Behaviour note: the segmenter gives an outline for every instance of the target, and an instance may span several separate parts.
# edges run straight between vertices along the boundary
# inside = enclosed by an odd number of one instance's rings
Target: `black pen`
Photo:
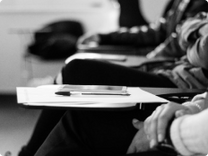
[[[124,96],[128,96],[131,94],[127,93],[115,93],[101,92],[76,92],[62,91],[57,91],[59,92],[55,92],[55,94],[60,95],[66,96],[77,95],[113,95]]]

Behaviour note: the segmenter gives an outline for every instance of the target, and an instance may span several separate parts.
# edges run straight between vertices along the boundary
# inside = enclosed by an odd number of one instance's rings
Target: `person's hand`
[[[134,118],[133,123],[134,127],[138,129],[138,131],[134,137],[127,151],[127,154],[136,153],[144,151],[147,151],[149,148],[149,140],[148,140],[144,131],[144,126],[143,128],[144,123],[139,121],[135,119]]]
[[[80,45],[97,46],[98,46],[100,41],[100,38],[98,34],[86,34],[84,35],[78,39],[77,45],[79,46]]]
[[[190,114],[192,113],[188,106],[184,106],[173,102],[170,102],[170,103],[159,106],[145,121],[144,124],[144,132],[146,133],[148,140],[149,138],[150,145],[149,143],[150,148],[156,147],[155,146],[159,143],[157,142],[162,142],[165,138],[166,134],[166,130],[170,121],[174,118],[176,118],[182,116],[186,114]]]
[[[203,84],[199,82],[199,80],[194,77],[189,71],[189,67],[186,65],[182,64],[177,66],[171,71],[172,78],[173,76],[173,81],[175,81],[175,83],[179,88],[186,89],[191,89],[195,88],[196,89],[203,89],[204,87],[204,85]]]

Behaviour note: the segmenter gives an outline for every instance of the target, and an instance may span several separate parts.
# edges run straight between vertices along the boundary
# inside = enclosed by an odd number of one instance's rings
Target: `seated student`
[[[102,132],[102,136],[100,133],[93,133],[98,131],[100,129],[105,129],[106,125],[110,126],[121,123],[131,123],[132,118],[136,118],[142,121],[147,117],[150,112],[144,112],[140,110],[136,109],[129,112],[128,111],[124,112],[116,112],[112,113],[108,112],[80,111],[71,111],[70,115],[73,121],[71,123],[75,122],[75,124],[87,126],[89,124],[96,124],[96,126],[90,126],[91,128],[94,127],[92,130],[93,131],[91,135],[94,139],[98,138],[105,139],[108,135]],[[199,54],[199,56],[205,56],[203,52],[206,52],[206,48],[200,44],[203,40],[204,42],[207,37],[206,33],[205,33],[208,29],[207,27],[208,23],[206,19],[206,14],[200,14],[204,16],[198,16],[190,20],[185,23],[186,27],[182,29],[180,34],[181,38],[180,42],[182,45],[186,45],[191,44],[186,48],[190,50],[188,50],[189,54]],[[65,111],[58,111],[44,110],[42,113],[38,123],[36,127],[32,137],[27,147],[33,148],[37,148],[41,144],[44,137],[46,137],[50,130],[53,126],[60,118]],[[130,143],[133,136],[125,136],[123,139],[123,144],[127,147]],[[200,62],[202,67],[207,69],[206,65],[207,61],[206,57],[201,57]],[[195,34],[195,33],[199,32],[199,35],[193,35],[198,37],[195,40],[198,42],[193,42],[193,36],[191,42],[187,38],[191,35]],[[71,75],[63,74],[63,83],[70,83],[68,80]],[[115,132],[123,129],[123,125],[112,128]],[[131,134],[136,133],[134,128],[130,127],[125,127],[126,131],[130,131],[135,132]],[[117,132],[114,140],[111,135],[112,140],[116,141],[118,136],[124,136]],[[202,48],[199,52],[198,49],[193,50],[193,48],[188,48],[189,47],[195,47],[198,46]],[[96,117],[100,121],[90,121]],[[46,124],[50,124],[50,128],[42,126]],[[164,81],[158,85],[164,86]],[[110,140],[108,141],[116,145],[116,143]],[[120,154],[124,153],[126,149],[122,149],[124,150]],[[52,124],[47,122],[52,120]],[[38,134],[43,134],[43,139],[40,135]],[[144,146],[141,146],[142,149],[145,149]],[[118,148],[115,148],[116,153],[117,152]],[[54,122],[54,116],[56,117],[55,122]],[[121,121],[118,123],[117,118]],[[200,71],[197,75],[203,71],[199,70]],[[127,74],[128,77],[132,75]],[[208,81],[206,79],[203,83]],[[149,84],[153,85],[151,81]],[[198,56],[193,58],[199,58]],[[83,133],[80,130],[79,133]],[[191,29],[193,31],[188,31]],[[144,83],[142,81],[141,85]],[[183,71],[186,72],[186,70]],[[174,84],[171,85],[174,86]],[[193,69],[196,70],[198,69]],[[27,150],[22,150],[25,151]]]
[[[163,76],[153,74],[145,73],[142,74],[147,76],[143,77],[140,75],[138,73],[143,73],[136,70],[127,68],[126,71],[122,67],[114,65],[108,67],[108,72],[111,72],[111,75],[118,75],[124,73],[122,77],[117,78],[113,81],[106,76],[106,72],[105,73],[101,72],[105,75],[96,76],[96,79],[101,80],[100,82],[92,81],[89,83],[90,76],[88,71],[86,74],[75,76],[75,80],[78,82],[73,82],[71,78],[73,79],[73,75],[76,75],[78,70],[83,71],[87,67],[85,64],[81,64],[81,70],[76,65],[73,71],[69,75],[69,66],[64,67],[61,75],[63,75],[62,80],[58,79],[57,81],[65,84],[70,84],[75,83],[75,84],[84,82],[86,85],[86,80],[88,84],[97,84],[105,82],[105,84],[109,84],[107,83],[118,85],[136,86],[153,87],[169,87],[192,88],[204,88],[204,86],[207,86],[207,77],[205,68],[189,68],[182,65],[177,67],[171,71],[175,78],[173,82]],[[33,134],[27,146],[23,148],[19,155],[22,156],[28,156],[32,155],[37,149],[53,127],[63,114],[66,111],[60,111],[44,110],[41,115],[35,129]],[[196,28],[194,32],[200,32],[207,27],[201,27],[201,23],[205,23],[203,22],[207,20],[200,19],[202,20],[195,19],[198,21],[199,28],[194,26]],[[184,29],[181,34],[185,34],[179,36],[187,36],[189,28],[185,27],[188,29]],[[97,66],[91,66],[98,71],[102,71]],[[204,38],[204,33],[201,33],[201,37],[197,35],[198,38]],[[202,57],[202,59],[198,62],[202,63],[203,61],[207,57]],[[101,62],[100,63],[106,70],[106,66]],[[201,81],[194,77],[201,77]],[[192,41],[190,43],[191,48],[194,42]],[[193,76],[190,77],[190,73],[194,73]],[[193,24],[186,24],[191,27]],[[185,43],[187,44],[189,41],[188,39]],[[198,54],[203,55],[203,53],[198,53],[195,51]],[[47,128],[45,128],[44,125],[47,124]],[[179,83],[172,83],[177,81]],[[111,70],[113,66],[114,70]],[[137,74],[140,76],[136,77]],[[182,43],[183,39],[180,42]],[[39,134],[43,134],[40,136]]]
[[[160,149],[158,152],[157,148],[158,142],[164,141],[167,127],[172,118],[176,118],[171,125],[170,130],[170,138],[177,152],[185,155],[204,154],[208,153],[208,137],[207,132],[208,128],[205,124],[208,118],[208,100],[207,93],[195,96],[191,102],[186,102],[181,105],[176,103],[171,102],[160,106],[146,119],[144,123],[137,120],[141,120],[140,111],[136,109],[125,111],[109,111],[111,112],[103,111],[67,111],[67,112],[49,135],[46,140],[34,156],[48,156],[63,155],[77,156],[81,155],[94,156],[103,156],[112,155],[116,156],[135,153],[144,152],[146,151],[146,155],[162,155]],[[194,115],[186,115],[188,114],[196,114]],[[131,121],[133,118],[133,126]]]
[[[90,81],[89,73],[84,74],[85,79],[79,79],[83,76],[78,75],[79,80],[76,83],[71,80],[72,75],[76,74],[79,69],[75,65],[73,70],[68,70],[69,66],[63,67],[63,71],[61,75],[63,75],[63,81],[58,78],[60,78],[58,75],[57,83],[61,82],[67,84],[67,83],[74,84],[80,83],[97,84],[111,84],[120,85],[135,86],[158,87],[181,87],[190,88],[194,85],[194,88],[203,88],[203,84],[207,82],[206,78],[203,73],[201,69],[196,69],[192,71],[198,73],[195,75],[200,75],[202,78],[201,82],[197,79],[191,80],[190,84],[182,81],[181,84],[179,73],[183,73],[186,78],[187,72],[183,66],[173,70],[174,75],[174,79],[178,79],[179,84],[175,83],[168,79],[164,76],[153,74],[143,73],[145,77],[142,78],[141,72],[136,70],[127,68],[126,72],[122,67],[118,66],[110,65],[107,71],[112,71],[111,75],[118,75],[124,73],[123,76],[115,79],[114,80],[106,78],[106,73],[104,73],[105,77],[102,78],[102,75],[98,76],[97,74],[96,78],[98,78],[98,83],[94,80]],[[30,156],[35,152],[47,135],[56,122],[58,121],[65,111],[60,111],[44,110],[41,115],[37,123],[36,127],[32,136],[27,146],[23,147],[22,151],[20,152],[19,156]],[[195,0],[189,3],[188,1],[188,6],[184,11],[180,12],[183,13],[184,17],[188,17],[208,7],[206,1]],[[83,63],[80,67],[82,72],[86,69],[82,67],[86,67]],[[186,1],[176,1],[179,3],[184,2]],[[42,125],[47,124],[47,128]],[[101,71],[98,66],[97,70]],[[104,67],[106,70],[106,66],[104,63]],[[73,73],[69,75],[69,71]],[[98,62],[102,65],[103,66],[102,62]],[[108,70],[113,68],[115,70]],[[193,82],[197,80],[197,83]],[[47,121],[51,121],[50,123]]]
[[[143,71],[109,63],[101,61],[87,60],[74,60],[70,62],[63,68],[61,73],[57,76],[57,82],[68,84],[98,85],[118,85],[129,86],[152,87],[176,87],[184,89],[191,89],[189,88],[202,89],[208,87],[208,55],[207,51],[208,37],[208,26],[207,14],[202,12],[195,17],[188,20],[183,24],[178,33],[178,41],[183,50],[186,51],[187,54],[177,61],[169,63],[154,67],[148,71]]]
[[[118,134],[114,136],[115,138],[110,137],[112,144],[105,142],[104,139],[109,135],[109,129],[104,128],[108,123],[107,116],[112,119],[121,119],[125,124],[125,121],[130,122],[130,118],[134,117],[134,116],[141,120],[145,119],[146,111],[145,113],[138,110],[135,110],[131,112],[122,112],[122,115],[120,117],[119,113],[115,113],[117,117],[114,117],[114,114],[107,112],[100,113],[100,112],[94,113],[96,112],[75,112],[68,112],[71,119],[70,123],[73,125],[74,122],[84,126],[84,128],[82,127],[80,128],[86,130],[87,133],[90,134],[90,138],[94,139],[103,140],[100,145],[97,141],[93,142],[93,145],[97,143],[101,153],[97,154],[100,155],[111,154],[103,152],[107,147],[105,146],[101,148],[103,142],[104,144],[110,144],[109,146],[115,150],[110,151],[114,154],[120,155],[125,153],[116,153],[119,147],[118,143],[113,142],[112,140],[117,141],[119,136],[123,136],[127,133],[122,134],[118,133],[123,129],[122,125],[116,121],[112,120],[112,124],[111,122],[110,125],[118,124],[116,128],[114,126],[115,133]],[[206,74],[202,77],[207,77],[206,73],[207,65],[207,56],[206,49],[207,41],[208,23],[206,18],[207,14],[203,14],[187,21],[183,26],[181,30],[180,37],[180,44],[183,48],[187,50],[187,56],[190,62],[196,67],[201,67],[195,75],[194,73],[194,77],[203,73]],[[133,145],[130,146],[128,151],[135,150],[134,146],[134,142],[139,144],[137,147],[140,151],[150,147],[144,144],[145,138],[142,138],[143,134],[141,130],[137,133],[139,137],[136,136],[132,143]],[[74,152],[79,155],[79,151],[78,153],[74,151],[72,152],[70,148],[66,147],[62,147],[61,149],[54,149],[51,153],[55,152],[59,152],[63,151],[67,153],[67,151],[72,154]],[[197,81],[194,81],[190,76],[183,78],[191,84],[196,84]],[[67,74],[63,74],[63,82],[68,82],[70,75],[67,78]],[[129,143],[129,136],[124,137],[125,142],[122,146],[126,143]],[[154,140],[150,142],[151,146],[158,144]],[[99,128],[104,129],[108,132],[105,133],[101,131],[99,134]],[[200,68],[190,68],[189,71],[196,71]],[[89,129],[85,128],[86,125],[96,128]],[[101,121],[93,121],[95,116]],[[83,151],[86,152],[86,147],[80,147],[81,149],[84,148]],[[183,76],[183,74],[189,70],[185,70],[181,72]],[[128,128],[124,130],[132,131],[133,130]],[[82,136],[86,136],[84,134],[80,132]],[[117,148],[112,145],[118,145]],[[144,82],[139,81],[142,85]],[[100,151],[94,150],[95,153]],[[126,150],[124,147],[120,149]],[[178,82],[183,83],[183,80]],[[86,154],[93,154],[91,153],[83,153]],[[201,82],[208,82],[205,80]],[[104,137],[99,138],[100,135]],[[87,67],[84,64],[83,67]],[[204,86],[202,84],[198,86]],[[194,110],[197,110],[196,106]],[[68,122],[65,119],[64,122]],[[158,138],[163,138],[164,136],[160,137]],[[206,85],[204,88],[208,87]],[[95,125],[92,126],[91,123]],[[177,104],[177,108],[179,107]],[[137,139],[139,138],[139,142]],[[179,74],[180,72],[176,73]],[[130,76],[129,74],[126,75]],[[185,75],[188,76],[188,74]],[[83,120],[86,119],[86,121]],[[111,69],[113,68],[108,68]],[[170,105],[165,105],[168,106]],[[63,124],[65,123],[60,123]],[[93,132],[88,132],[91,131]]]
[[[182,24],[184,20],[195,15],[201,11],[207,11],[208,6],[206,0],[172,0],[168,6],[166,7],[170,8],[164,16],[159,19],[156,23],[151,23],[147,26],[143,26],[128,28],[121,28],[117,31],[106,34],[87,34],[80,38],[78,44],[87,44],[94,43],[102,45],[123,45],[121,46],[128,45],[135,46],[144,50],[139,50],[138,54],[143,55],[148,55],[148,57],[172,57],[177,58],[183,56],[185,53],[178,44],[177,40],[177,36],[175,33],[177,28],[179,24]]]

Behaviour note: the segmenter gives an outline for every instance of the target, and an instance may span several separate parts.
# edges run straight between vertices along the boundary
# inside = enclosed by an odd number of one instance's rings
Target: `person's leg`
[[[34,156],[40,146],[44,141],[47,137],[48,135],[61,118],[66,112],[66,110],[62,109],[61,110],[53,109],[42,109],[39,117],[36,123],[35,127],[31,136],[27,144],[21,148],[21,149],[18,154],[18,156]],[[57,80],[54,80],[54,84],[57,84],[56,81]]]
[[[171,82],[168,78],[158,75],[151,73],[144,72],[134,69],[127,67],[122,66],[106,62],[91,60],[81,60],[77,59],[72,61],[65,66],[62,70],[62,80],[63,84],[70,84],[91,85],[108,85],[129,86],[150,87],[167,87],[176,88],[176,85]]]
[[[156,86],[163,87],[176,87],[168,80],[162,77],[152,74],[142,72],[132,69],[99,61],[85,60],[75,60],[65,66],[62,71],[63,76],[59,84],[88,84],[97,85],[95,84],[102,85],[122,85],[131,86],[158,87]],[[38,121],[31,138],[26,146],[22,150],[19,154],[19,156],[29,156],[33,155],[48,135],[48,134],[61,118],[65,111],[55,110],[44,110],[41,114]]]
[[[31,137],[28,142],[27,145],[23,146],[21,150],[18,155],[19,156],[33,156],[36,152],[37,150],[47,137],[48,135],[61,118],[64,114],[65,114],[66,110],[62,110],[48,109],[50,110],[45,109],[47,110],[42,110],[42,111],[38,119]]]
[[[90,110],[68,111],[55,128],[50,134],[49,136],[38,151],[35,156],[43,156],[54,155],[54,153],[63,151],[67,152],[71,156],[81,156],[85,155],[98,156],[106,155],[111,156],[121,155],[125,154],[137,130],[133,127],[132,123],[132,119],[136,118],[140,120],[144,120],[149,114],[140,110],[137,108],[129,110],[109,111]]]

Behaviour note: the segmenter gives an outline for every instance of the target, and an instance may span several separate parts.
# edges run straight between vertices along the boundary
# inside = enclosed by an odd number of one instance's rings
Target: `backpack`
[[[82,24],[76,21],[58,21],[46,25],[42,28],[38,30],[34,33],[34,41],[28,46],[27,53],[35,55],[42,59],[47,60],[54,60],[65,59],[75,53],[77,49],[76,47],[76,43],[79,37],[84,34],[84,32]]]

